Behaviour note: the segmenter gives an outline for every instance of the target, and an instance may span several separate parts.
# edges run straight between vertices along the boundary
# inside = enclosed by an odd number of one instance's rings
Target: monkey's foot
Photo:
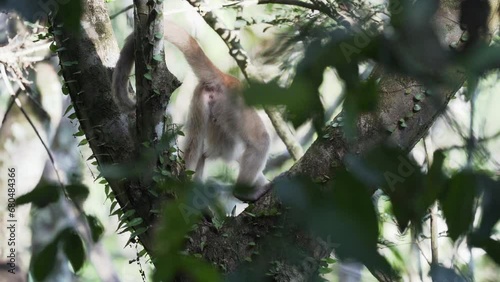
[[[236,189],[233,191],[233,195],[238,199],[246,203],[252,203],[258,200],[270,191],[272,187],[272,183],[267,183],[267,184],[263,186],[255,187],[250,191],[246,189]]]

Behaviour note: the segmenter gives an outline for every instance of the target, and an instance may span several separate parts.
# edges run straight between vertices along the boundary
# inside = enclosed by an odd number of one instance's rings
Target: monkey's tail
[[[131,72],[133,66],[135,62],[135,55],[134,32],[126,38],[125,43],[120,53],[120,56],[115,68],[113,75],[112,84],[112,91],[114,92],[112,96],[116,98],[118,103],[121,108],[125,108],[131,111],[135,106],[135,102],[131,100],[128,94],[129,76]]]
[[[198,79],[202,82],[214,82],[222,77],[222,73],[211,61],[202,50],[197,41],[182,28],[170,21],[165,21],[164,35],[165,39],[175,45],[184,55],[188,63],[191,67]]]

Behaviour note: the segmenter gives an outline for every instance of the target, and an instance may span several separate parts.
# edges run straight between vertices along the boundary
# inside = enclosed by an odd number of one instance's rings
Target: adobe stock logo
[[[379,33],[373,30],[363,30],[356,26],[351,29],[355,34],[351,42],[342,41],[339,45],[340,49],[346,60],[349,64],[352,61],[351,56],[354,54],[360,54],[363,48],[366,48],[373,39]],[[388,5],[380,9],[381,11],[385,10],[389,11],[393,15],[397,15],[403,11],[403,6],[400,0],[396,0],[392,1],[389,1],[389,3],[383,5]]]
[[[390,153],[377,154],[370,156],[366,159],[356,155],[350,154],[345,157],[345,163],[350,172],[366,185],[386,188],[391,192],[395,190],[399,184],[403,183],[415,173],[419,167],[416,163],[412,162],[408,157],[400,152],[392,154],[397,156],[396,158],[392,157]]]
[[[406,179],[407,179],[414,173],[416,169],[414,165],[405,157],[399,155],[398,157],[399,163],[396,171],[385,171],[383,175],[385,180],[385,183],[392,193],[395,189],[396,184],[400,183],[404,183]]]

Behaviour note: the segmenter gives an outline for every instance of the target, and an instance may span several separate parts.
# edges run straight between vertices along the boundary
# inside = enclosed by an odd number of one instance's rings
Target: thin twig
[[[438,237],[437,214],[437,205],[435,201],[429,209],[430,217],[430,225],[431,255],[431,259],[432,265],[437,265],[439,261],[438,252]],[[423,144],[425,153],[425,157],[427,168],[427,173],[429,173],[431,167],[429,154],[427,145],[426,144],[426,135],[423,139]]]
[[[300,143],[295,140],[295,137],[289,129],[285,121],[279,112],[275,109],[269,107],[265,107],[265,111],[269,117],[272,123],[275,128],[278,135],[285,144],[287,149],[294,161],[296,161],[302,157],[303,153],[303,149],[300,144]]]
[[[260,0],[256,3],[261,4],[280,4],[285,5],[296,6],[312,10],[317,10],[322,12],[326,14],[329,14],[326,12],[321,10],[321,8],[314,4],[306,2],[291,0]]]
[[[2,121],[1,127],[3,127],[5,122],[6,122],[7,118],[7,117],[15,102],[19,93],[20,93],[20,89],[19,88],[15,95],[14,94],[15,99],[11,99],[9,102],[9,104],[6,110],[3,118]]]
[[[432,262],[425,256],[425,254],[422,249],[421,250],[418,240],[417,242],[416,240],[415,245],[419,250],[422,256],[426,261],[430,266]]]
[[[430,222],[431,244],[431,254],[432,264],[436,266],[439,262],[438,251],[438,240],[437,213],[437,205],[435,202],[430,209]]]
[[[50,161],[63,192],[68,199],[69,197],[67,194],[58,171],[56,167],[54,158],[49,148],[44,141],[36,127],[29,116],[24,109],[13,88],[7,75],[4,64],[0,64],[0,71],[7,89],[10,94],[23,115],[26,119],[34,131],[47,153],[49,157]]]

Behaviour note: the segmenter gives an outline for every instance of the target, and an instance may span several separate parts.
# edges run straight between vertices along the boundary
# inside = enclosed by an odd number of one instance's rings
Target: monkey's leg
[[[201,155],[198,161],[195,172],[195,178],[193,178],[197,181],[202,182],[204,181],[204,169],[206,157],[205,154],[201,154]]]
[[[240,200],[247,203],[255,202],[267,193],[271,189],[271,185],[262,172],[263,169],[266,162],[267,152],[267,147],[265,151],[261,151],[251,148],[247,148],[243,154],[240,161],[240,171],[237,182],[239,184],[249,185],[254,187],[238,187],[233,191],[233,195]]]
[[[268,184],[269,182],[269,180],[265,177],[263,173],[261,171],[257,177],[257,178],[254,183],[256,187],[260,187]]]
[[[237,179],[237,183],[252,186],[256,184],[256,180],[262,181],[261,176],[266,160],[267,154],[267,146],[262,146],[259,148],[256,146],[248,146],[245,150],[240,160],[240,165],[239,174]]]

